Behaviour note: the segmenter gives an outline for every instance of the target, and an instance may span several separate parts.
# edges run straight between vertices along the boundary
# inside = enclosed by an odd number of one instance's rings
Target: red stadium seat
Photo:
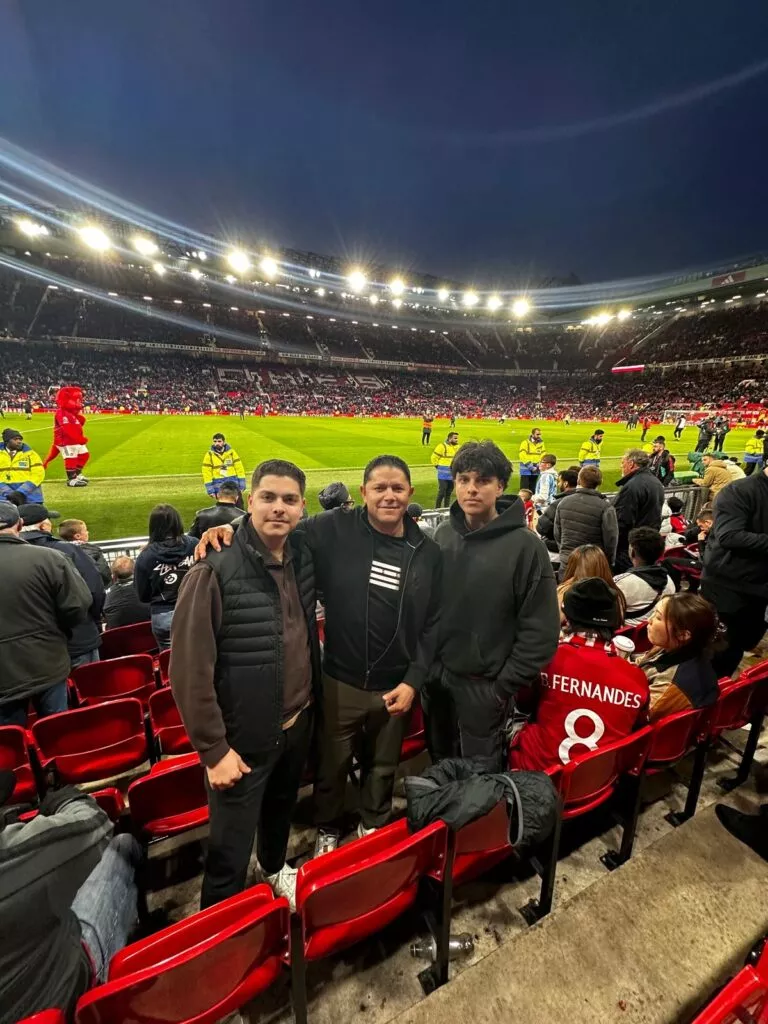
[[[653,724],[653,738],[646,768],[647,774],[655,774],[670,767],[689,754],[696,751],[685,806],[682,812],[669,812],[664,818],[677,827],[695,814],[706,765],[706,758],[710,745],[711,723],[717,704],[709,707],[678,712],[662,718]]]
[[[87,664],[73,670],[71,677],[79,702],[90,705],[127,697],[136,697],[145,705],[151,694],[156,691],[153,660],[150,654],[135,654]]]
[[[171,653],[171,649],[169,648],[160,652],[157,660],[159,677],[161,687],[166,687],[170,685],[169,669]]]
[[[400,762],[406,761],[420,754],[426,749],[424,716],[420,700],[417,695],[412,707],[409,722],[407,735],[404,737],[399,758]]]
[[[155,743],[157,756],[183,754],[192,752],[193,748],[184,727],[170,687],[165,687],[151,694],[149,701],[149,719],[151,732]]]
[[[321,959],[338,952],[379,931],[415,904],[421,879],[431,877],[438,881],[445,896],[449,833],[443,822],[435,822],[415,834],[409,834],[406,821],[402,819],[309,862],[299,870],[296,894],[297,911],[291,949],[294,995],[294,1008],[297,1024],[306,1021],[306,961]],[[447,944],[448,930],[443,907],[438,956],[447,981]]]
[[[27,734],[21,726],[2,726],[0,730],[0,770],[13,771],[16,780],[13,792],[8,803],[37,803],[38,790],[31,762],[27,741]]]
[[[33,739],[40,756],[41,765],[45,771],[53,770],[59,782],[77,784],[104,779],[140,766],[148,759],[147,743],[141,702],[133,697],[64,712],[46,717],[36,722],[32,728]]]
[[[624,626],[616,632],[616,636],[624,636],[632,640],[635,645],[635,653],[638,654],[644,653],[650,650],[652,646],[648,638],[647,631],[647,620],[635,625]]]
[[[107,630],[101,635],[100,657],[106,660],[136,654],[151,653],[157,650],[157,643],[151,629],[151,622],[146,622]]]
[[[63,1010],[57,1009],[49,1009],[39,1012],[31,1016],[18,1021],[17,1024],[66,1024],[66,1016]]]
[[[208,820],[208,803],[205,785],[204,767],[195,753],[153,765],[149,774],[138,779],[131,784],[127,794],[131,817],[142,837],[151,842],[172,836],[206,824]]]
[[[456,833],[455,852],[452,874],[453,886],[473,879],[484,873],[511,855],[513,848],[509,841],[509,815],[505,801],[500,801],[493,810],[481,818],[465,826]]]
[[[625,791],[618,810],[623,827],[620,851],[606,853],[601,859],[606,866],[612,869],[621,865],[631,856],[639,811],[641,782],[653,735],[653,727],[647,726],[627,737],[575,758],[570,763],[549,772],[558,790],[560,811],[554,832],[547,844],[543,861],[533,857],[534,866],[543,879],[539,900],[532,900],[520,910],[527,922],[531,924],[550,912],[553,900],[562,823],[585,814],[601,806],[614,796],[621,784]]]
[[[748,720],[750,724],[750,731],[736,775],[732,778],[719,780],[718,784],[724,791],[728,792],[740,785],[748,779],[751,767],[760,737],[765,716],[768,709],[768,659],[747,670],[743,673],[742,678],[748,677],[754,681],[755,686],[751,694],[748,711]]]
[[[275,899],[270,887],[260,884],[123,949],[111,960],[108,981],[83,995],[76,1006],[75,1024],[121,1024],[132,1020],[144,1024],[212,1024],[242,1008],[276,981],[288,959],[289,909],[286,899]]]
[[[121,817],[125,809],[125,804],[122,793],[116,787],[107,787],[90,794],[96,802],[105,812],[114,823]]]
[[[691,1024],[768,1024],[768,965],[766,961],[766,951],[764,951],[755,965],[748,964],[737,974],[693,1020]]]

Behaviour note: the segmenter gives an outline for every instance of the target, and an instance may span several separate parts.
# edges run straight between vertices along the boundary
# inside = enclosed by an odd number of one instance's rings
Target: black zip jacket
[[[762,470],[744,479],[736,481],[721,490],[714,499],[714,522],[705,546],[703,579],[724,588],[768,600],[768,478]]]
[[[304,520],[297,529],[305,535],[313,554],[318,589],[322,594],[326,609],[324,669],[331,677],[363,689],[386,690],[404,681],[419,691],[425,680],[436,652],[440,607],[441,558],[437,545],[407,515],[404,520],[407,559],[402,579],[397,627],[388,646],[375,661],[370,661],[368,649],[368,591],[375,536],[365,508],[360,507],[350,511],[335,509]]]
[[[98,570],[94,562],[80,546],[56,539],[49,533],[37,530],[32,530],[21,533],[22,538],[29,543],[41,547],[45,547],[58,551],[70,560],[79,574],[85,582],[91,594],[92,601],[87,620],[72,627],[67,646],[70,656],[73,658],[99,648],[101,641],[101,631],[100,624],[105,598],[105,588]]]
[[[559,640],[560,616],[553,570],[545,547],[526,526],[523,504],[517,496],[502,499],[497,503],[498,517],[479,530],[470,532],[458,503],[452,504],[449,518],[436,529],[435,540],[443,554],[443,599],[438,658],[448,670],[459,676],[474,676],[493,681],[508,694],[538,678],[540,671],[554,655]]]

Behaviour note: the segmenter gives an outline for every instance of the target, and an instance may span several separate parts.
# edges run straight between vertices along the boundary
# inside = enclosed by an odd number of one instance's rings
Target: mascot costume
[[[54,441],[43,463],[46,468],[60,453],[63,459],[67,477],[67,485],[73,487],[87,486],[88,480],[82,472],[89,458],[87,444],[88,440],[83,431],[85,421],[82,389],[78,387],[61,387],[56,396],[56,410],[54,420]]]

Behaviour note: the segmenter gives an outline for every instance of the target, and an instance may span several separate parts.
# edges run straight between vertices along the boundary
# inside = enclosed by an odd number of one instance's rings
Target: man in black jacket
[[[209,792],[210,834],[200,905],[204,908],[244,890],[255,833],[260,866],[276,893],[287,898],[295,908],[296,870],[285,863],[290,824],[311,742],[314,716],[313,694],[319,681],[319,648],[315,614],[316,599],[313,562],[304,538],[294,533],[304,510],[305,475],[297,466],[279,459],[261,463],[254,471],[248,505],[250,516],[240,526],[231,545],[192,566],[182,583],[172,624],[171,687],[190,739],[206,768]]]
[[[150,605],[139,600],[134,581],[134,560],[128,556],[119,556],[113,560],[111,568],[112,584],[107,591],[103,611],[106,628],[111,629],[151,621]]]
[[[730,676],[737,669],[745,651],[753,649],[760,641],[766,629],[765,615],[768,604],[768,468],[722,489],[715,498],[713,508],[713,525],[707,540],[701,593],[716,606],[720,618],[727,628],[727,649],[714,655],[713,663],[719,676]]]
[[[666,447],[665,436],[659,435],[653,440],[653,451],[650,457],[650,462],[649,467],[652,474],[658,478],[665,487],[670,485],[674,478],[674,471],[671,454]]]
[[[206,530],[215,526],[227,524],[242,516],[243,512],[240,490],[234,481],[224,480],[220,485],[216,494],[216,503],[197,512],[188,534],[199,539]]]
[[[616,483],[620,490],[614,502],[619,532],[615,568],[617,573],[627,571],[633,566],[629,553],[629,534],[632,529],[641,526],[650,526],[657,530],[661,529],[664,486],[650,471],[650,456],[641,449],[630,449],[623,456],[621,462],[623,477]]]
[[[508,458],[494,443],[487,441],[465,443],[451,462],[458,500],[451,506],[450,517],[436,529],[435,540],[444,556],[440,633],[436,667],[427,689],[427,726],[430,749],[434,760],[454,755],[459,745],[463,757],[476,759],[490,772],[502,767],[503,731],[509,709],[517,690],[534,682],[557,648],[560,620],[553,569],[544,547],[527,527],[522,501],[517,497],[502,497],[512,471]]]
[[[80,547],[53,538],[51,518],[58,518],[58,513],[49,511],[44,505],[36,504],[21,505],[19,511],[23,524],[21,533],[24,540],[31,544],[56,550],[69,559],[88,587],[92,599],[88,619],[73,628],[68,643],[71,664],[71,668],[98,661],[101,631],[101,619],[105,597],[105,588],[95,564]]]
[[[21,521],[17,507],[7,502],[0,502],[0,579],[9,599],[4,602],[0,626],[0,725],[26,725],[28,707],[31,700],[40,716],[61,712],[67,709],[67,679],[70,667],[67,639],[71,631],[87,621],[92,598],[86,585],[69,560],[54,552],[25,543],[20,534]]]
[[[359,748],[362,778],[360,835],[385,825],[390,815],[395,776],[408,712],[429,671],[436,650],[440,597],[440,552],[434,544],[405,513],[413,491],[408,465],[397,456],[382,455],[367,464],[361,488],[364,505],[351,511],[340,508],[304,520],[299,528],[313,554],[318,587],[324,598],[326,619],[323,674],[323,730],[320,743],[320,763],[315,786],[316,816],[318,827],[316,854],[333,850],[339,842],[347,775],[355,748]],[[197,551],[203,555],[207,544],[231,543],[231,527],[220,527],[205,534]]]

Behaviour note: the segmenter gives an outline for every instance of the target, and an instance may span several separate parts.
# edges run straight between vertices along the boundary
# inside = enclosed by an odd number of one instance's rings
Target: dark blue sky
[[[0,6],[0,135],[164,215],[225,235],[249,226],[255,238],[359,259],[377,259],[490,287],[510,282],[516,272],[577,272],[585,281],[680,267],[768,249],[768,72],[696,101],[623,121],[622,117],[768,59],[768,4],[763,0],[673,0],[672,4],[637,0],[563,0],[534,4],[508,0],[418,0],[302,2],[255,0],[5,0]],[[589,122],[614,116],[618,124],[588,128]]]

